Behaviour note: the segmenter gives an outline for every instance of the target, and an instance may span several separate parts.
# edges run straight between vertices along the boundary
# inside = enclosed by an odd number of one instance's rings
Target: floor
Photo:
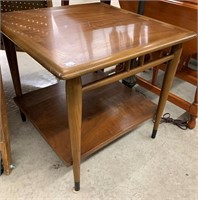
[[[0,51],[1,64],[8,115],[9,125],[9,131],[11,136],[12,162],[16,167],[9,176],[4,175],[0,176],[0,199],[3,200],[72,200],[122,200],[198,200],[198,127],[192,130],[181,130],[177,126],[167,123],[162,123],[159,128],[157,137],[154,140],[150,138],[153,125],[153,121],[149,120],[125,136],[95,154],[81,163],[81,190],[77,193],[72,192],[73,182],[73,175],[71,167],[66,167],[47,144],[30,122],[22,122],[17,108],[12,99],[15,96],[6,58],[4,51]],[[52,84],[56,83],[57,79],[39,66],[38,64],[25,53],[18,53],[18,59],[20,68],[23,91],[25,92]],[[192,102],[195,89],[194,87],[175,78],[172,90],[187,100]],[[168,102],[164,112],[169,112],[173,118],[188,119],[183,110]],[[138,86],[134,88],[156,103],[158,101],[158,97],[143,89]],[[141,75],[149,76],[151,72],[147,71]]]

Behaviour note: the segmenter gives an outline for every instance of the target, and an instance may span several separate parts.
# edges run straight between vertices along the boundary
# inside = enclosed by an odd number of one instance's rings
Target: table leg
[[[82,115],[82,88],[81,77],[79,77],[66,81],[66,89],[67,105],[68,117],[70,133],[71,148],[73,161],[73,169],[75,186],[74,188],[76,192],[80,190],[80,170],[81,150],[81,135]]]
[[[180,44],[172,47],[172,52],[170,53],[174,54],[174,58],[170,61],[166,69],[160,95],[159,100],[159,101],[156,114],[155,121],[153,129],[152,136],[150,137],[154,138],[156,137],[157,131],[161,118],[165,105],[166,101],[168,97],[169,91],[172,85],[173,80],[177,69],[178,64],[180,60],[180,56],[182,51],[182,44]]]
[[[2,35],[3,39],[3,41],[7,58],[11,74],[14,87],[16,95],[17,96],[21,96],[22,94],[21,84],[20,79],[18,65],[16,53],[15,46],[13,42],[6,37],[7,36]],[[25,115],[21,112],[21,117],[23,121],[26,121],[26,119]]]

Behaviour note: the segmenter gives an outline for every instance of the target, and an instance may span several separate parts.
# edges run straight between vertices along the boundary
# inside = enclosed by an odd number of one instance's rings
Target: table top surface
[[[93,3],[89,4],[84,4],[41,9],[35,10],[18,11],[7,13],[2,13],[2,27],[1,31],[8,37],[18,46],[26,52],[52,73],[62,79],[69,79],[110,66],[117,63],[125,61],[150,52],[187,41],[196,36],[194,32],[177,27],[139,15],[134,13],[101,3]]]

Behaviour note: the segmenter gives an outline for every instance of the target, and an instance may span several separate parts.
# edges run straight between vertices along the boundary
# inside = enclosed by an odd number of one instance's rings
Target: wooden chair
[[[198,4],[197,0],[189,0],[185,1],[175,0],[159,0],[157,1],[145,1],[144,10],[144,15],[162,21],[191,30],[197,33],[197,20]],[[169,94],[168,100],[174,104],[188,112],[190,114],[190,118],[188,122],[188,127],[191,129],[196,126],[196,119],[198,115],[197,111],[198,109],[197,84],[197,69],[194,70],[189,67],[189,61],[197,60],[197,38],[185,43],[183,47],[183,50],[178,68],[175,76],[195,86],[194,100],[193,102],[189,102],[176,95],[172,93]],[[137,83],[142,86],[146,88],[159,96],[161,90],[156,84],[157,79],[159,70],[164,70],[165,66],[163,65],[153,69],[153,76],[151,82],[146,80],[139,76],[136,76]],[[134,12],[137,12],[138,6],[138,1],[129,1],[119,0],[121,8]]]

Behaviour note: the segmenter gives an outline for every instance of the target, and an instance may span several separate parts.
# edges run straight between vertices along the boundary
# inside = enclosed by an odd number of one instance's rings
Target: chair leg
[[[190,115],[190,119],[188,123],[188,128],[191,129],[195,128],[196,124],[196,120],[198,113],[197,114],[198,110],[198,99],[197,88],[196,90],[194,100],[194,101],[191,106],[189,111]]]

